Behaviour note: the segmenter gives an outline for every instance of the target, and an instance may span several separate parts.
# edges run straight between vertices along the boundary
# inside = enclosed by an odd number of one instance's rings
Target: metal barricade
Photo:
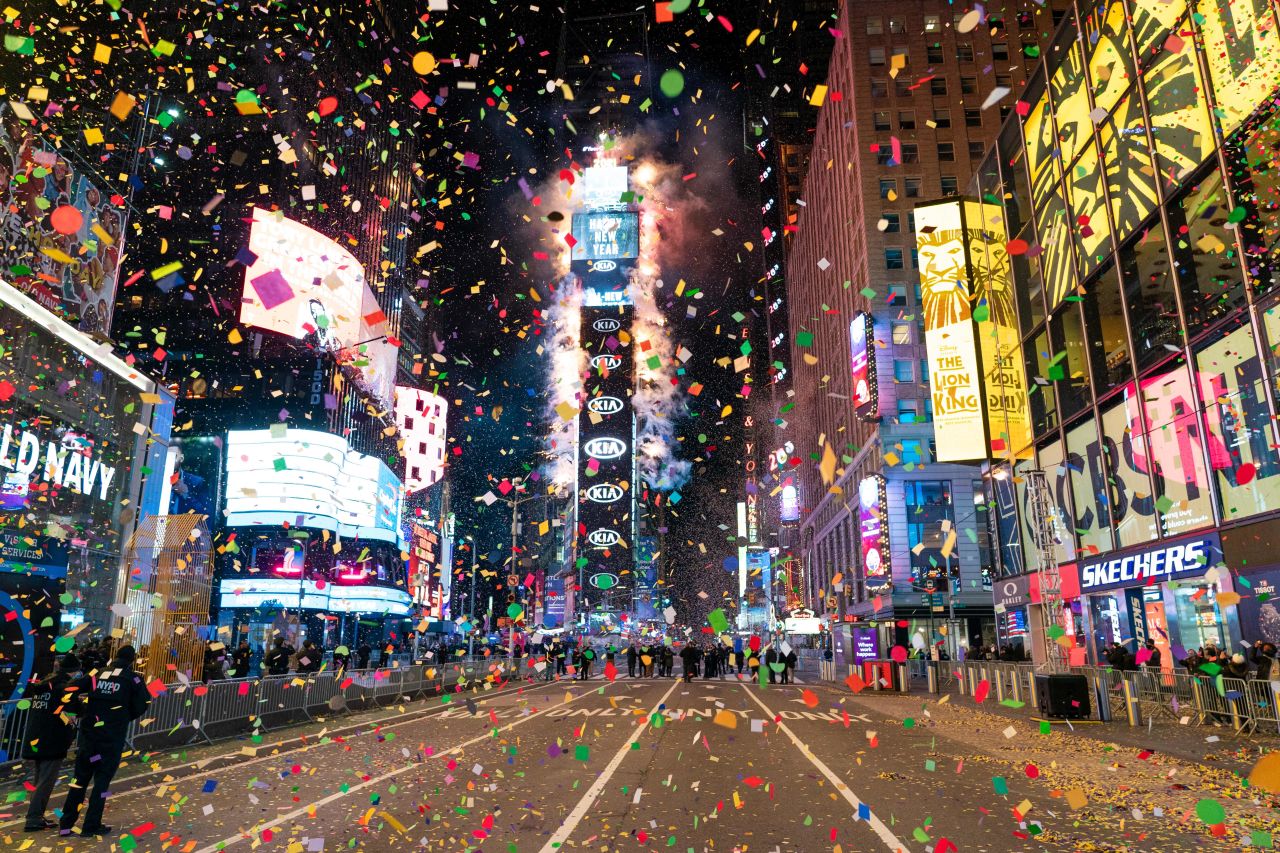
[[[1280,735],[1280,681],[1254,680],[1246,684],[1246,701],[1251,730],[1257,732],[1260,727],[1269,734],[1273,731]]]
[[[21,761],[21,755],[29,712],[29,707],[19,707],[19,700],[11,700],[0,703],[0,765]]]
[[[131,724],[128,740],[137,750],[141,742],[145,742],[148,734],[172,739],[180,730],[179,743],[189,743],[201,737],[206,743],[213,744],[212,738],[204,731],[204,709],[209,688],[201,683],[184,685],[179,683],[171,686],[164,692],[155,697],[143,718]],[[139,725],[146,721],[145,729]]]

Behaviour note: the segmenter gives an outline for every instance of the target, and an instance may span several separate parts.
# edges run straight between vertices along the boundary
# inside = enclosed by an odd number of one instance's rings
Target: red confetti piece
[[[1242,486],[1250,482],[1255,478],[1256,472],[1256,466],[1252,463],[1245,462],[1239,466],[1236,473],[1237,479],[1237,485]]]
[[[326,97],[319,102],[318,109],[318,113],[323,117],[332,114],[337,108],[339,103],[337,97]]]
[[[816,707],[818,704],[818,696],[811,690],[806,689],[802,691],[802,698],[806,706],[812,708]]]
[[[1024,240],[1020,238],[1014,238],[1008,242],[1006,247],[1009,255],[1021,255],[1026,253],[1029,248],[1029,244]]]
[[[974,693],[975,702],[982,703],[988,697],[990,689],[990,682],[985,679],[978,683]]]
[[[16,386],[7,380],[0,380],[0,401],[6,402],[11,399],[16,390]]]
[[[65,235],[71,235],[77,233],[83,225],[83,216],[78,209],[70,205],[62,205],[53,211],[50,217],[50,224],[57,233]]]

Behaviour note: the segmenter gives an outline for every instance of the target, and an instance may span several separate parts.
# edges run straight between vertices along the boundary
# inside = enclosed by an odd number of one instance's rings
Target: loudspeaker
[[[1091,710],[1088,681],[1084,675],[1058,674],[1035,675],[1038,708],[1043,716],[1073,719],[1084,719],[1089,717]]]

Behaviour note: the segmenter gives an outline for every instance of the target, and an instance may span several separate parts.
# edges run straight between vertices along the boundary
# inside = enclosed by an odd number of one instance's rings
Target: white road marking
[[[774,725],[789,738],[798,749],[827,779],[853,808],[856,815],[860,805],[864,802],[823,762],[815,755],[808,748],[785,723],[781,722],[779,715],[768,708],[758,697],[755,692],[744,684],[742,687],[756,704],[769,715],[770,720],[777,720]],[[879,818],[872,809],[867,823],[891,851],[909,851],[909,849]]]
[[[195,853],[216,853],[238,842],[257,836],[263,831],[291,821],[305,814],[369,787],[376,786],[389,779],[411,770],[419,769],[424,765],[412,763],[351,786],[345,791],[338,791],[314,802],[257,824],[251,830],[236,834],[198,849]],[[587,696],[597,695],[600,687],[587,691],[565,702],[561,702],[515,721],[496,730],[500,734],[539,717],[554,709]],[[439,758],[458,754],[470,746],[493,738],[494,734],[492,730],[442,752],[436,753],[432,758]]]
[[[542,848],[540,853],[553,853],[558,850],[573,832],[599,796],[610,779],[625,758],[632,750],[632,744],[637,741],[644,731],[644,726],[637,726],[634,734],[624,743],[592,785]],[[681,682],[676,680],[644,718],[649,721]]]

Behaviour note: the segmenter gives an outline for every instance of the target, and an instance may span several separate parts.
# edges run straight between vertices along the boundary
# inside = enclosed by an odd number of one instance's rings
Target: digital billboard
[[[626,203],[624,199],[629,183],[628,168],[603,157],[596,157],[596,165],[585,168],[580,179],[582,190],[581,200],[584,207],[593,208],[616,206]]]
[[[227,526],[290,525],[328,530],[341,534],[402,544],[401,513],[403,486],[382,460],[353,451],[344,438],[319,431],[289,429],[279,426],[264,430],[235,430],[228,432],[225,507]]]
[[[639,253],[639,214],[631,211],[588,211],[573,215],[571,228],[574,241],[571,258],[575,261],[587,260],[598,261],[636,258]]]
[[[850,323],[850,361],[852,396],[856,414],[865,419],[875,419],[879,417],[877,380],[874,347],[874,328],[872,316],[866,313],[858,313]]]
[[[861,562],[868,591],[875,591],[887,588],[892,580],[890,555],[888,539],[886,480],[882,475],[874,475],[860,480],[858,488],[859,526]]]
[[[917,246],[924,326],[930,373],[937,461],[965,461],[987,458],[987,445],[984,425],[980,368],[976,346],[968,272],[966,268],[966,247],[961,204],[957,200],[916,207]]]
[[[245,325],[313,341],[318,348],[337,354],[340,360],[357,368],[368,391],[384,402],[391,403],[398,347],[387,341],[387,320],[366,280],[363,267],[352,254],[330,238],[279,213],[255,207],[248,248],[254,260],[247,266],[239,320]]]
[[[552,577],[546,579],[544,587],[544,596],[545,602],[544,609],[543,626],[547,628],[558,628],[564,626],[566,609],[565,579],[560,577]]]
[[[427,488],[439,481],[444,474],[447,433],[448,401],[423,389],[397,385],[394,390],[395,398],[395,418],[403,439],[402,452],[405,463],[405,493],[412,494]]]
[[[219,586],[219,608],[247,608],[278,607],[336,613],[358,613],[409,616],[412,600],[407,591],[380,586],[348,586],[329,584],[310,579],[300,580],[281,578],[237,578],[222,579]]]

